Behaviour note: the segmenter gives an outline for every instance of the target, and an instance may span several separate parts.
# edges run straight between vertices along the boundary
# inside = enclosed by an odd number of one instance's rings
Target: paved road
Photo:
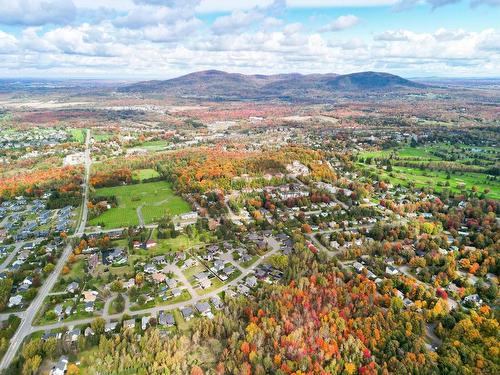
[[[358,230],[358,231],[362,229],[371,230],[375,225],[375,223],[372,223],[368,224],[363,224],[349,227],[341,228],[336,228],[317,231],[312,234],[326,234],[336,232],[356,230]],[[384,226],[395,227],[407,224],[408,220],[406,219],[401,219],[391,222],[384,221],[380,221]]]
[[[431,344],[428,345],[428,349],[433,351],[442,344],[442,340],[441,340],[434,334],[435,324],[426,324],[426,335]],[[398,270],[405,275],[412,278],[419,284],[431,290],[436,290],[432,286],[419,280],[410,273],[408,266],[397,266]],[[309,235],[309,237],[314,244],[319,248],[323,249],[328,255],[332,256],[336,256],[341,250],[331,251],[321,244],[313,235]],[[450,309],[455,309],[458,305],[457,301],[449,297],[447,301]],[[347,262],[339,261],[339,264],[342,269],[347,269]]]
[[[255,268],[270,256],[276,254],[280,248],[279,244],[275,239],[271,238],[270,243],[272,250],[256,261],[250,268],[246,269],[235,279],[221,287],[208,293],[202,295],[194,294],[190,300],[162,306],[157,306],[143,310],[129,311],[128,306],[124,312],[132,316],[151,314],[157,314],[161,311],[170,311],[194,304],[202,300],[206,300],[239,283],[251,273],[253,273]],[[71,321],[63,321],[43,326],[29,327],[29,334],[39,331],[44,331],[56,329],[63,327],[82,325],[91,323],[96,317],[89,318]],[[122,318],[123,313],[109,315],[105,314],[105,317],[110,320],[118,320]]]
[[[183,286],[187,289],[191,296],[196,296],[198,295],[194,288],[193,287],[189,282],[182,271],[175,264],[171,264],[166,267],[168,271],[170,271],[174,273],[178,279],[182,282]]]
[[[4,261],[0,266],[0,272],[4,271],[7,266],[11,263],[13,259],[17,254],[22,247],[23,247],[26,242],[17,242],[14,249],[7,257]]]
[[[121,227],[117,228],[111,228],[96,230],[90,230],[84,233],[87,235],[96,235],[103,234],[111,232],[119,231],[128,230],[128,227]],[[148,224],[143,226],[147,229],[154,229],[158,227],[158,224]]]
[[[55,284],[68,258],[72,252],[72,247],[69,243],[65,248],[54,269],[39,289],[37,295],[25,312],[22,320],[16,332],[11,339],[9,347],[0,364],[0,370],[6,369],[10,364],[14,358],[26,336],[33,332],[33,328],[32,324],[37,313],[41,307],[46,297],[50,292]],[[74,236],[79,238],[84,232],[88,214],[87,206],[89,193],[89,180],[91,160],[90,155],[90,130],[87,129],[85,157],[85,174],[84,178],[82,203],[83,207],[80,221],[77,225]]]
[[[16,311],[18,312],[2,313],[0,315],[0,321],[3,321],[7,319],[10,315],[14,315],[23,318],[25,314],[25,311]]]
[[[435,288],[433,286],[418,279],[417,278],[417,277],[410,273],[409,268],[406,264],[402,266],[396,266],[396,267],[400,272],[409,277],[415,280],[416,283],[432,291],[435,291]],[[447,299],[448,307],[450,310],[458,307],[458,302],[449,296]]]

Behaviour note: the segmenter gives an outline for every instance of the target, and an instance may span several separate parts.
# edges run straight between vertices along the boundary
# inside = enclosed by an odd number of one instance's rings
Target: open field
[[[76,142],[80,143],[84,143],[85,139],[86,131],[85,129],[71,129],[70,131],[72,138],[73,141]]]
[[[168,142],[163,140],[158,140],[154,141],[148,141],[143,143],[136,147],[146,149],[152,152],[164,150],[165,148],[168,144]]]
[[[171,253],[188,249],[204,242],[198,236],[191,239],[186,235],[182,234],[174,238],[164,239],[157,239],[156,228],[153,237],[157,242],[157,246],[150,249],[135,249],[134,253],[139,255],[148,256],[165,255]]]
[[[160,176],[158,172],[156,170],[152,169],[142,169],[134,171],[133,175],[134,179],[136,179],[142,181],[148,179],[155,178]]]
[[[499,153],[492,148],[472,147],[461,145],[454,146],[442,144],[423,147],[406,147],[398,149],[361,152],[358,156],[359,165],[378,174],[384,179],[394,184],[408,185],[412,183],[418,188],[431,187],[438,191],[448,190],[454,193],[471,190],[474,185],[479,193],[485,193],[485,196],[494,199],[500,199],[500,181],[488,180],[487,168],[495,166],[498,162]],[[432,170],[427,166],[436,165],[440,162],[445,162],[457,169],[468,168],[477,165],[478,172],[467,172],[439,169]],[[390,172],[381,168],[376,162],[384,163],[384,161],[390,161],[393,166]],[[407,161],[422,163],[414,166],[404,166],[396,164]]]
[[[105,228],[116,228],[130,226],[136,226],[140,223],[137,214],[137,208],[141,206],[145,224],[147,224],[157,221],[166,213],[172,215],[176,215],[190,211],[189,204],[182,199],[174,194],[168,182],[161,181],[159,182],[145,183],[116,187],[96,189],[95,194],[101,196],[116,196],[118,201],[118,206],[106,211],[99,216],[89,221],[89,226],[94,226],[103,224]]]
[[[388,158],[395,159],[401,159],[429,161],[453,161],[464,164],[469,161],[475,159],[486,161],[492,164],[500,159],[500,151],[490,147],[476,147],[458,144],[454,145],[442,143],[424,146],[395,148],[384,150],[372,150],[360,152],[358,156],[364,158],[384,159]]]
[[[113,135],[109,133],[98,132],[94,132],[93,135],[92,135],[95,140],[99,142],[105,141],[111,138],[112,138]]]

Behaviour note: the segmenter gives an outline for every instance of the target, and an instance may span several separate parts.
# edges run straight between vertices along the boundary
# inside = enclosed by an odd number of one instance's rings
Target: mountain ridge
[[[144,81],[120,86],[117,91],[124,93],[161,94],[168,96],[232,99],[280,98],[325,97],[355,93],[359,94],[371,92],[408,91],[426,88],[427,85],[408,80],[399,76],[387,73],[368,71],[341,75],[333,73],[321,74],[308,74],[292,73],[269,75],[247,75],[239,73],[230,73],[219,70],[204,70],[165,80]]]

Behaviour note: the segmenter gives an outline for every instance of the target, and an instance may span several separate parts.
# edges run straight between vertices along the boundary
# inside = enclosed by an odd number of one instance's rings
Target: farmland
[[[167,213],[171,215],[176,215],[190,211],[189,205],[181,198],[175,195],[167,182],[161,181],[159,182],[145,183],[123,186],[96,189],[95,194],[101,196],[115,196],[118,202],[118,206],[110,209],[89,221],[89,226],[93,226],[100,225],[106,228],[114,228],[139,225],[139,219],[137,213],[138,208],[141,207],[144,222],[148,224],[158,220]]]

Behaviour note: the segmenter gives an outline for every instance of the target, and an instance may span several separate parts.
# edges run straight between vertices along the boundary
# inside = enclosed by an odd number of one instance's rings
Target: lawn
[[[196,274],[207,271],[207,269],[204,265],[200,264],[199,263],[198,265],[188,268],[182,271],[184,275],[188,281]]]
[[[73,142],[83,143],[85,142],[86,134],[86,130],[84,129],[71,129],[70,132],[72,139]]]
[[[144,304],[140,305],[136,303],[130,307],[130,311],[137,311],[145,309],[152,308],[156,306],[166,306],[177,303],[182,302],[188,301],[192,298],[188,290],[183,289],[180,296],[170,298],[165,301],[159,297],[156,298]]]
[[[196,289],[197,293],[201,296],[209,293],[222,287],[225,283],[216,277],[210,279],[211,283],[212,283],[210,287],[205,289],[198,288]]]
[[[196,321],[195,317],[189,320],[190,321],[185,321],[181,314],[180,310],[177,309],[172,312],[176,323],[176,325],[179,331],[186,331],[190,329]]]
[[[359,154],[359,156],[365,158],[369,157],[374,158],[385,158],[389,157],[393,154],[398,156],[401,158],[415,159],[436,160],[440,160],[439,158],[433,155],[429,151],[432,149],[429,147],[415,148],[409,147],[405,147],[400,149],[394,149],[374,151],[364,151]]]
[[[242,262],[240,265],[244,268],[248,268],[254,264],[254,263],[261,257],[257,255],[253,255],[251,259],[245,262]]]
[[[71,265],[71,268],[69,273],[63,276],[64,281],[77,280],[82,280],[85,276],[85,270],[86,262],[85,258],[81,258]]]
[[[186,235],[182,234],[174,238],[166,239],[157,239],[156,232],[156,228],[153,236],[156,240],[158,244],[157,246],[150,249],[135,249],[133,254],[144,256],[148,256],[165,255],[167,254],[185,250],[203,242],[197,237],[191,239]]]
[[[89,226],[94,226],[104,224],[104,228],[116,228],[139,225],[139,220],[137,214],[137,208],[142,205],[142,213],[145,224],[148,224],[157,221],[167,213],[171,215],[176,215],[191,211],[189,204],[179,197],[174,194],[169,183],[164,181],[144,183],[131,185],[96,189],[95,195],[102,196],[116,196],[118,201],[118,206],[108,210],[99,216],[89,221]]]
[[[207,294],[216,290],[229,283],[237,278],[242,274],[240,270],[235,270],[228,279],[224,281],[224,282],[217,278],[214,278],[210,279],[212,283],[211,287],[210,287],[206,289],[197,289],[197,293],[202,296],[203,295]]]
[[[96,141],[100,142],[105,141],[113,137],[113,135],[109,133],[92,132],[92,136]]]
[[[461,191],[460,185],[464,184],[466,190],[470,190],[473,186],[477,186],[480,192],[489,189],[490,191],[486,196],[493,199],[500,199],[500,183],[493,181],[486,181],[486,174],[476,173],[450,173],[450,179],[447,179],[447,173],[440,171],[424,171],[416,168],[394,167],[392,173],[378,170],[374,167],[368,167],[378,173],[382,179],[387,179],[394,185],[400,184],[405,186],[412,182],[419,188],[428,187],[432,187],[437,191],[441,191],[446,187],[452,192],[457,193]],[[444,186],[448,182],[450,186]]]
[[[73,313],[69,316],[60,321],[63,322],[69,322],[82,319],[94,317],[93,316],[98,316],[98,312],[104,308],[104,302],[99,300],[95,302],[95,312],[85,312],[85,303],[82,301],[76,304],[76,308],[73,309]],[[50,311],[53,311],[57,303],[51,303],[51,295],[45,298],[43,307],[38,311],[35,317],[34,325],[44,325],[57,323],[60,320],[57,318],[52,320],[46,313]],[[68,306],[75,306],[75,303],[73,299],[69,298],[61,302],[64,310]]]
[[[108,310],[108,314],[113,315],[113,314],[122,313],[124,310],[124,305],[122,305],[120,306],[118,302],[117,303],[118,297],[115,297],[111,303],[109,305]]]
[[[153,178],[159,177],[160,175],[156,170],[152,169],[142,169],[134,171],[133,175],[134,179],[140,180],[141,181]]]
[[[138,147],[146,149],[150,151],[160,151],[165,149],[165,148],[168,144],[168,142],[164,140],[158,140],[154,141],[148,141],[141,144]]]
[[[112,267],[114,266],[109,267],[109,271],[113,276],[122,277],[128,274],[133,274],[134,272],[133,266],[125,265],[124,266],[116,267]]]
[[[448,179],[448,172],[444,170],[431,170],[421,169],[413,166],[407,167],[395,165],[393,161],[393,171],[390,173],[379,168],[375,164],[367,164],[359,163],[359,165],[372,171],[380,175],[381,178],[388,180],[393,184],[408,185],[411,181],[417,188],[432,187],[437,191],[441,191],[447,189],[454,193],[458,193],[464,189],[470,191],[473,185],[478,188],[479,193],[489,190],[487,197],[495,199],[500,199],[500,182],[487,180],[487,174],[479,172],[455,172],[451,171]],[[497,155],[495,151],[487,148],[459,145],[451,146],[447,144],[437,144],[429,146],[412,148],[412,147],[397,148],[389,150],[371,151],[360,152],[359,157],[364,158],[386,159],[394,155],[400,158],[400,160],[420,160],[424,163],[430,163],[442,161],[442,159],[432,153],[455,155],[454,162],[447,162],[459,165],[470,161],[476,157],[490,164],[493,163]]]

